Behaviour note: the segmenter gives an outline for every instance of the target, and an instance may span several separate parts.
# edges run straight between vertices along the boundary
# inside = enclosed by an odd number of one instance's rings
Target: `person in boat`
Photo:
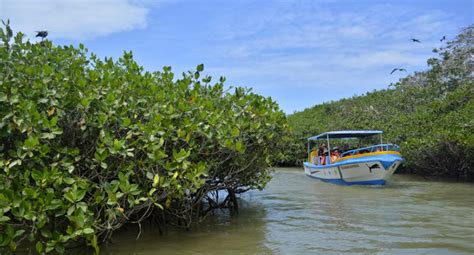
[[[318,153],[321,165],[325,165],[326,163],[326,156],[330,155],[329,154],[329,152],[327,146],[323,143],[322,143],[319,148]]]
[[[336,160],[340,158],[340,155],[338,147],[334,148],[331,152],[331,163],[336,161]]]
[[[341,147],[340,151],[339,149],[340,156],[345,152],[350,151],[351,149],[349,145],[347,144],[343,144]],[[344,156],[349,156],[352,154],[347,154]]]
[[[316,165],[318,165],[318,151],[316,147],[317,146],[313,147],[313,148],[310,154],[310,162]]]

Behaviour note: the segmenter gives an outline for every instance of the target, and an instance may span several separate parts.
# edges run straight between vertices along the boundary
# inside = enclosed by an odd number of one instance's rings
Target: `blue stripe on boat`
[[[373,180],[365,181],[351,182],[347,182],[341,179],[325,179],[316,177],[314,176],[308,175],[306,176],[320,180],[324,182],[332,183],[340,185],[344,185],[348,186],[353,185],[383,185],[385,184],[385,180]]]

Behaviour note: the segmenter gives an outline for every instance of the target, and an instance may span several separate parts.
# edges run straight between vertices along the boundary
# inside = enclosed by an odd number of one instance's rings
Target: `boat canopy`
[[[308,138],[308,140],[315,140],[331,138],[340,138],[362,138],[383,133],[383,131],[377,130],[348,130],[344,131],[333,131],[327,132]]]

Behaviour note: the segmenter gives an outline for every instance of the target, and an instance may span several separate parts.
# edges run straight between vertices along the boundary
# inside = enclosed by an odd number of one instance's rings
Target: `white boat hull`
[[[304,168],[306,175],[324,181],[346,185],[381,185],[385,184],[385,181],[391,177],[403,160],[396,160],[391,163],[382,162],[378,160],[367,160],[369,161],[353,162],[346,162],[338,164],[338,163],[332,165],[322,166],[315,165],[308,162],[304,162]]]

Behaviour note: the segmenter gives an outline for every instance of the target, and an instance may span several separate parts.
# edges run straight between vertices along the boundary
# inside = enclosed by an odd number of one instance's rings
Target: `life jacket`
[[[318,154],[317,150],[312,150],[310,154],[310,160],[309,158],[310,163],[315,164],[317,165],[318,163]]]

